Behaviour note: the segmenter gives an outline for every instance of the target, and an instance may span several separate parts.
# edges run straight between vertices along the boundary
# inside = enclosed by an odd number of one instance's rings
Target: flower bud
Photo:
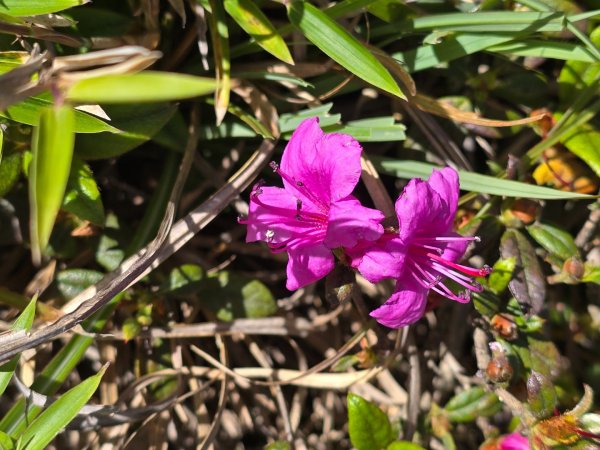
[[[575,280],[581,280],[584,274],[585,268],[583,264],[579,258],[575,257],[571,257],[566,260],[563,265],[563,272],[567,274]]]
[[[514,340],[518,335],[518,330],[517,326],[513,320],[512,316],[507,314],[496,314],[491,318],[490,323],[493,330],[496,334],[504,339],[509,340]]]

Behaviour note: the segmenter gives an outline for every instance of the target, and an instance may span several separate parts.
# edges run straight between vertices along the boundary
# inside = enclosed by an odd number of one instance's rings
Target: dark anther
[[[300,187],[304,186],[304,183],[300,181],[297,181],[296,184],[299,188]]]
[[[279,168],[278,164],[274,161],[272,161],[272,163],[271,161],[269,165],[273,170],[273,171],[277,172]]]
[[[300,211],[302,207],[302,201],[299,199],[297,199],[296,204],[297,210]]]

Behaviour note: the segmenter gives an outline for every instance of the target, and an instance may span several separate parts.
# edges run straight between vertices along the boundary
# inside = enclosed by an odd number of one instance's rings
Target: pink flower
[[[501,438],[499,449],[501,450],[530,450],[529,440],[528,438],[518,433],[511,433]]]
[[[479,238],[462,236],[452,231],[459,193],[458,174],[453,168],[434,171],[427,182],[417,178],[410,181],[396,202],[395,207],[399,222],[399,232],[385,234],[375,243],[362,242],[353,249],[347,251],[353,267],[357,268],[365,278],[372,282],[377,282],[385,278],[393,278],[397,281],[394,293],[382,306],[371,312],[371,316],[385,326],[396,328],[416,322],[424,315],[428,291],[432,290],[445,297],[462,303],[470,301],[470,291],[481,292],[482,288],[472,277],[488,275],[492,269],[487,266],[477,269],[457,264],[470,242]],[[456,294],[446,286],[444,279],[450,279],[466,288],[465,292]]]
[[[247,225],[246,242],[262,240],[267,242],[273,252],[287,251],[289,257],[286,287],[290,290],[298,289],[327,275],[334,267],[333,249],[354,247],[360,240],[368,242],[377,240],[383,233],[383,228],[380,224],[384,217],[380,211],[364,207],[351,194],[359,180],[361,171],[360,156],[362,149],[359,143],[350,136],[342,134],[324,134],[318,125],[318,118],[311,118],[303,121],[295,131],[283,153],[280,167],[274,162],[270,166],[282,177],[284,188],[256,185],[251,194],[248,218],[240,221]]]

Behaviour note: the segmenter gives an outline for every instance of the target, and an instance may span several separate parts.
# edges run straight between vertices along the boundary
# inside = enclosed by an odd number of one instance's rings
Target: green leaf
[[[486,175],[458,170],[461,190],[471,191],[507,197],[520,197],[551,200],[588,198],[593,200],[593,196],[558,190],[511,180],[501,179]],[[417,177],[428,178],[433,169],[441,169],[441,167],[417,161],[405,161],[376,157],[371,158],[380,171],[402,178],[412,178]]]
[[[57,287],[60,293],[67,299],[71,299],[88,287],[95,284],[103,278],[103,274],[97,271],[88,269],[78,269],[74,268],[60,271],[57,275],[56,278]]]
[[[12,188],[20,176],[22,169],[22,154],[18,152],[12,153],[4,157],[0,163],[0,197],[4,197]]]
[[[596,126],[592,123],[587,123],[565,134],[561,141],[569,150],[581,159],[595,172],[597,176],[600,176],[600,132]]]
[[[394,53],[391,57],[402,62],[410,72],[414,72],[430,68],[442,63],[447,62],[475,53],[485,50],[495,45],[501,44],[512,40],[511,34],[497,33],[457,33],[445,37],[440,43],[433,45],[423,45],[415,49],[399,53]]]
[[[579,254],[578,249],[571,234],[557,227],[546,224],[540,223],[527,226],[527,230],[534,240],[550,253],[558,257],[563,261]]]
[[[361,43],[336,22],[316,7],[304,1],[295,0],[288,6],[288,16],[291,23],[301,30],[305,37],[327,55],[346,69],[360,78],[373,85],[400,98],[406,99],[396,82],[384,66]]]
[[[74,102],[91,103],[111,103],[156,102],[169,101],[190,98],[205,95],[214,91],[216,87],[216,81],[212,79],[177,73],[145,71],[140,73],[107,75],[94,78],[83,79],[75,82],[66,90],[66,98]]]
[[[406,128],[403,124],[395,123],[394,117],[383,117],[373,118],[351,121],[343,125],[338,125],[325,127],[326,132],[337,132],[351,135],[360,142],[385,142],[400,141],[406,138],[405,132]]]
[[[194,264],[185,264],[171,270],[167,280],[161,285],[160,292],[178,295],[185,295],[196,291],[200,286],[201,280],[206,276],[203,268]]]
[[[353,446],[358,450],[374,450],[383,449],[393,441],[394,435],[391,425],[388,418],[384,412],[374,404],[355,394],[349,393],[347,398],[348,414],[348,424],[350,440]]]
[[[503,259],[515,258],[516,264],[515,270],[512,278],[509,283],[509,289],[519,303],[535,314],[539,313],[543,307],[546,293],[546,281],[535,252],[535,249],[523,234],[514,229],[508,229],[501,238],[500,251]]]
[[[125,319],[122,327],[123,337],[125,342],[129,341],[139,335],[142,330],[142,326],[135,317],[129,317]]]
[[[294,64],[293,59],[285,42],[272,24],[258,6],[251,0],[224,0],[225,11],[237,22],[239,26],[255,40],[257,44],[277,58],[288,64]]]
[[[26,307],[12,325],[11,328],[12,331],[26,331],[31,329],[35,316],[37,296],[34,296]],[[12,377],[18,363],[20,355],[16,355],[6,363],[0,366],[0,397],[1,397]],[[1,439],[0,442],[0,448],[4,448],[1,444]]]
[[[501,258],[493,265],[493,272],[488,276],[487,283],[489,289],[496,294],[501,294],[507,288],[516,266],[516,257],[511,257],[506,259]]]
[[[408,441],[395,441],[386,447],[386,450],[425,450],[424,448],[419,445],[416,444]]]
[[[121,263],[125,257],[125,252],[123,249],[125,245],[124,241],[126,237],[122,231],[117,217],[112,213],[107,215],[104,231],[100,238],[95,254],[96,262],[108,271],[115,270]]]
[[[486,392],[483,387],[477,386],[460,393],[451,399],[446,405],[444,409],[447,413],[447,417],[450,421],[461,423],[474,421],[478,416],[488,417],[496,413],[502,409],[502,404],[494,392]]]
[[[42,97],[31,97],[23,101],[9,106],[5,112],[0,111],[0,117],[4,117],[14,121],[28,125],[35,126],[39,124],[40,115],[46,108],[51,107],[52,102]],[[114,133],[119,133],[118,129],[102,120],[85,112],[74,109],[75,122],[74,129],[76,133],[99,133],[104,131]]]
[[[557,403],[557,395],[552,381],[547,377],[535,371],[532,371],[527,381],[527,393],[529,408],[536,418],[541,419],[546,418],[551,416]]]
[[[4,14],[15,17],[20,17],[47,14],[56,12],[87,3],[90,0],[2,0],[0,3],[0,14]]]
[[[277,306],[274,297],[268,288],[260,281],[234,273],[222,271],[201,281],[200,286],[197,292],[201,298],[216,314],[220,320],[229,321],[239,318],[257,318],[269,316],[276,312]]]
[[[216,88],[214,97],[215,105],[216,125],[221,124],[227,111],[230,101],[231,80],[230,75],[230,65],[229,32],[225,13],[221,0],[208,0],[210,14],[207,16],[207,20],[211,37],[216,76],[218,84]]]
[[[591,282],[596,284],[600,284],[600,266],[593,266],[585,262],[584,267],[585,267],[584,274],[582,278],[582,282]]]
[[[79,158],[75,157],[72,162],[71,170],[64,199],[62,208],[78,217],[79,219],[88,221],[101,227],[105,221],[104,210],[98,187],[89,166],[82,162]]]
[[[106,364],[97,374],[89,378],[78,384],[64,394],[39,415],[27,428],[22,435],[21,440],[25,445],[25,450],[43,450],[54,438],[77,414],[88,401],[96,390],[107,367]]]
[[[487,48],[488,51],[501,53],[524,57],[534,57],[563,60],[568,61],[578,61],[592,63],[597,61],[595,57],[591,54],[589,50],[582,46],[568,42],[528,39],[524,40],[512,41],[498,44]]]
[[[74,113],[71,107],[64,105],[46,109],[41,113],[39,126],[34,128],[32,144],[32,159],[29,169],[30,236],[31,242],[32,259],[38,265],[41,261],[41,255],[48,243],[56,217],[62,203],[69,175],[74,145]]]
[[[118,156],[138,146],[147,141],[160,131],[173,115],[177,106],[163,103],[156,104],[112,105],[104,108],[115,127],[123,131],[117,134],[106,132],[93,135],[77,134],[75,154],[83,159],[103,159]]]

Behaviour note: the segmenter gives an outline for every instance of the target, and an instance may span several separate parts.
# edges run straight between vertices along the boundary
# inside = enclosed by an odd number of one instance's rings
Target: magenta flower
[[[518,433],[511,433],[501,438],[500,444],[499,446],[500,450],[530,450],[529,440],[528,438]]]
[[[399,231],[385,234],[375,243],[362,242],[353,249],[347,251],[353,267],[357,268],[365,278],[372,282],[377,282],[385,278],[393,278],[397,281],[394,293],[382,306],[371,312],[371,316],[385,326],[396,328],[413,323],[420,319],[425,311],[428,291],[432,290],[447,298],[464,303],[470,300],[470,290],[479,292],[483,289],[472,277],[484,276],[492,272],[489,266],[477,269],[457,264],[470,242],[479,238],[462,236],[452,231],[459,193],[458,173],[453,169],[447,168],[434,171],[427,182],[417,178],[410,181],[396,202],[395,207],[399,222]],[[444,283],[447,278],[467,288],[465,292],[456,294]]]
[[[333,249],[354,247],[359,241],[376,241],[383,233],[383,228],[380,224],[384,217],[380,211],[364,207],[351,194],[359,180],[361,171],[360,156],[362,149],[359,143],[349,135],[339,134],[324,134],[318,125],[318,118],[311,118],[303,121],[296,129],[283,153],[280,167],[274,162],[270,166],[283,178],[284,188],[256,185],[251,194],[248,218],[239,221],[247,225],[246,242],[262,240],[267,242],[273,252],[287,251],[289,257],[286,287],[290,290],[298,289],[327,275],[334,267]]]

